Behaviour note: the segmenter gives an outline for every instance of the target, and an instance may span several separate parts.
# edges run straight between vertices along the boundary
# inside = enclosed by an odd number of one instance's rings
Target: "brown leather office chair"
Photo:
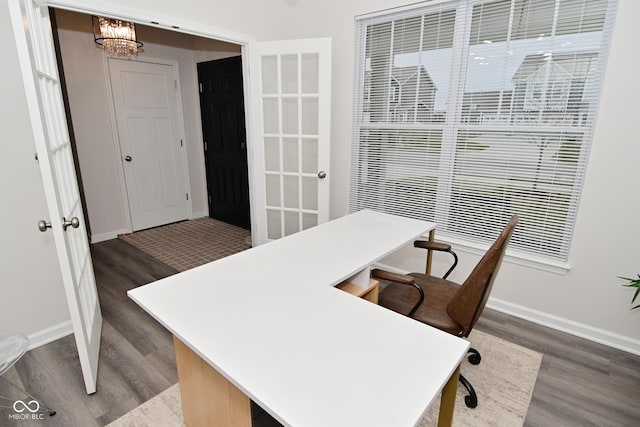
[[[457,264],[458,258],[449,245],[437,242],[419,241],[414,242],[415,247],[450,253],[453,257],[453,262],[450,268],[442,278],[420,273],[399,274],[377,269],[372,270],[372,277],[390,282],[379,294],[379,305],[390,309],[457,336],[467,338],[484,309],[509,240],[518,221],[518,216],[514,215],[494,243],[485,254],[462,285],[446,280]],[[477,395],[472,386],[461,374],[459,378],[469,393],[465,398],[466,406],[472,408],[477,407]],[[481,356],[477,350],[470,348],[469,361],[473,364],[480,364]]]

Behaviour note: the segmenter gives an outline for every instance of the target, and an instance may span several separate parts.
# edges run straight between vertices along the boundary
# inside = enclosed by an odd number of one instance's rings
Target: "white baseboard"
[[[29,350],[36,348],[40,346],[44,345],[73,333],[72,325],[70,320],[66,321],[29,335]]]
[[[209,212],[207,211],[201,211],[199,212],[193,212],[192,219],[195,219],[203,217],[207,217],[209,216]]]
[[[618,349],[634,354],[640,355],[640,340],[639,340],[587,325],[540,311],[532,309],[516,304],[490,297],[487,304],[489,308],[547,327]],[[406,271],[401,271],[396,268],[382,264],[377,264],[376,267],[397,273],[406,274]]]
[[[633,354],[640,355],[640,340],[635,339],[580,323],[526,307],[490,297],[487,306],[492,309],[530,321],[537,324],[561,331],[605,345],[625,351]]]
[[[91,239],[91,244],[96,243],[108,240],[115,239],[120,234],[124,234],[129,233],[129,230],[125,229],[121,229],[123,230],[119,230],[105,233],[97,234],[92,234]]]

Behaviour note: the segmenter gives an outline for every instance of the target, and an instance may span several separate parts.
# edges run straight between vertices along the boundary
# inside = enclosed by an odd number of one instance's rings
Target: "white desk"
[[[468,342],[333,288],[336,284],[361,272],[358,281],[368,276],[368,266],[433,228],[435,224],[367,211],[362,211],[129,291],[128,295],[175,335],[177,348],[183,343],[245,395],[254,400],[285,426],[369,426],[398,427],[415,425],[449,379],[448,389],[455,394],[456,376],[452,377],[468,347]]]

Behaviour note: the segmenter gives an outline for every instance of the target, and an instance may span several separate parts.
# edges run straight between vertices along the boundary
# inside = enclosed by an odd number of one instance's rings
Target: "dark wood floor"
[[[85,394],[73,337],[69,336],[28,352],[4,377],[27,389],[42,402],[57,410],[56,416],[32,422],[8,420],[12,410],[0,409],[0,426],[103,426],[174,384],[177,379],[171,335],[127,297],[127,290],[175,273],[173,269],[151,258],[128,244],[116,239],[92,245],[92,253],[104,321],[98,379],[98,392],[90,396]],[[544,355],[525,426],[640,426],[640,357],[536,325],[520,319],[487,309],[476,328],[540,352]],[[4,381],[0,380],[0,395],[15,399],[20,398]]]
[[[640,426],[640,357],[545,327],[495,311],[486,309],[476,327],[481,330],[509,341],[536,350],[544,355],[525,422],[525,426],[547,427],[552,426]]]
[[[175,270],[155,260],[127,243],[115,239],[93,245],[91,248],[103,319],[103,326],[98,377],[98,391],[93,395],[86,394],[82,378],[73,335],[66,337],[26,353],[7,374],[12,382],[25,388],[40,401],[57,411],[56,415],[31,424],[21,421],[12,421],[17,426],[35,425],[67,426],[103,426],[156,395],[177,382],[177,375],[171,335],[125,295],[127,290],[175,273]],[[0,397],[14,392],[4,382],[0,380]],[[2,410],[0,414],[0,425],[5,425],[7,415],[13,411]]]

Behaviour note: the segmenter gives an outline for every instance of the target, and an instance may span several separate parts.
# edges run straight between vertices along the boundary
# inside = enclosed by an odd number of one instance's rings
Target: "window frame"
[[[551,124],[512,124],[478,125],[464,122],[462,112],[467,74],[469,49],[472,44],[470,37],[472,17],[475,5],[496,3],[501,0],[443,0],[415,4],[356,17],[356,46],[354,90],[353,143],[351,181],[349,197],[349,212],[357,210],[354,199],[358,198],[359,188],[356,181],[360,160],[358,151],[361,144],[361,132],[367,128],[384,129],[399,129],[442,130],[442,147],[438,171],[424,171],[439,180],[436,192],[436,206],[445,207],[446,211],[425,219],[436,221],[445,231],[438,232],[441,237],[453,243],[458,247],[473,252],[487,249],[489,241],[478,241],[447,231],[448,225],[446,221],[452,208],[451,202],[455,169],[455,155],[458,142],[457,136],[462,132],[499,132],[508,134],[513,132],[562,133],[580,134],[587,145],[580,149],[578,155],[581,169],[574,178],[568,194],[574,207],[572,219],[566,219],[563,224],[562,241],[566,246],[564,256],[551,256],[510,247],[507,257],[517,263],[564,274],[570,267],[569,259],[576,218],[580,207],[580,196],[586,175],[587,161],[590,152],[604,78],[604,74],[611,42],[612,24],[617,6],[617,0],[608,0],[597,61],[599,87],[589,107],[592,120],[586,126],[582,118],[577,126],[558,127]],[[360,121],[365,99],[363,94],[368,93],[367,99],[371,100],[371,88],[365,85],[367,25],[389,23],[393,26],[395,20],[426,15],[432,11],[456,10],[455,16],[452,69],[445,123],[399,124],[404,125],[394,127],[389,121],[381,123]],[[563,81],[563,99],[571,96],[571,82]],[[515,113],[511,108],[507,114],[512,117]],[[546,88],[547,92],[554,90],[552,85]],[[555,108],[547,108],[545,112],[553,112]],[[389,82],[389,96],[393,93]],[[463,28],[464,34],[460,35],[460,28]],[[556,13],[560,3],[556,3]],[[421,31],[425,28],[423,20]],[[392,114],[389,108],[386,114]]]

